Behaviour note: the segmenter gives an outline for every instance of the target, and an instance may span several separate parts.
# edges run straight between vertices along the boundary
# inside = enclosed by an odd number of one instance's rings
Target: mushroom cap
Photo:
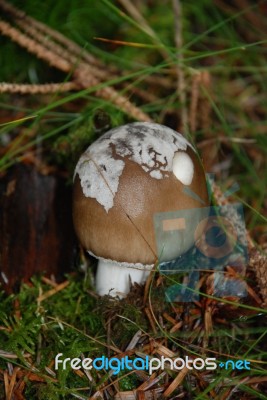
[[[75,171],[74,180],[73,205],[73,218],[75,230],[81,243],[87,251],[99,258],[110,259],[121,263],[136,264],[140,263],[144,265],[156,263],[157,257],[157,247],[153,220],[154,214],[172,211],[205,207],[208,205],[208,195],[204,170],[200,161],[195,151],[189,142],[180,134],[162,125],[151,123],[137,122],[110,130],[90,146],[80,158]],[[183,247],[183,251],[187,250],[194,242],[194,238],[190,239]],[[171,259],[180,255],[181,250],[174,250],[173,254],[166,258]],[[188,190],[194,194],[188,196]]]

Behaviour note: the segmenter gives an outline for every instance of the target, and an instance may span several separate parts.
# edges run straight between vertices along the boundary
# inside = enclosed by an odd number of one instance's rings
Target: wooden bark
[[[67,188],[63,179],[50,175],[42,175],[32,166],[20,164],[9,171],[0,184],[0,281],[9,293],[23,281],[28,281],[33,274],[40,273],[50,277],[53,273],[57,278],[69,271],[73,263],[75,244],[75,237],[72,225],[71,198],[71,189]]]

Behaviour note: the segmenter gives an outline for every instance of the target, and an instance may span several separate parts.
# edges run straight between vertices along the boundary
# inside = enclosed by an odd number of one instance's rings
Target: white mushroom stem
[[[130,282],[134,283],[135,282],[141,284],[145,282],[153,266],[149,265],[144,265],[138,264],[135,266],[134,264],[120,263],[111,260],[99,259],[98,264],[96,278],[96,290],[98,294],[102,296],[108,294],[114,297],[118,296],[118,297],[122,298],[126,296],[130,289]]]

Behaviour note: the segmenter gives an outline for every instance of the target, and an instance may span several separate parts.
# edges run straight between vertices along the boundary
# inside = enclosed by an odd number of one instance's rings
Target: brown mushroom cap
[[[78,173],[75,177],[73,199],[73,217],[75,229],[78,237],[85,249],[100,258],[109,259],[119,262],[149,264],[153,264],[157,259],[157,250],[153,219],[155,213],[197,208],[208,206],[208,195],[204,170],[194,150],[188,145],[185,151],[193,161],[194,171],[191,183],[187,186],[196,196],[190,196],[183,190],[184,186],[171,171],[161,179],[155,179],[146,171],[142,165],[132,160],[129,155],[123,156],[114,153],[114,158],[123,159],[124,167],[119,179],[118,187],[113,199],[113,206],[107,210],[96,198],[85,196]],[[104,184],[108,185],[103,175]],[[202,202],[198,201],[197,196],[202,200]],[[92,161],[97,164],[98,159]]]

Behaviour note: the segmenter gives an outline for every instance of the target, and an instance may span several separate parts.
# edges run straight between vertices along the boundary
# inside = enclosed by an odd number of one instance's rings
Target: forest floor
[[[64,0],[40,3],[33,0],[22,6],[19,1],[7,2],[0,0],[0,43],[1,47],[0,90],[0,268],[2,287],[0,306],[0,399],[83,399],[217,399],[267,399],[266,317],[267,309],[267,210],[266,187],[267,130],[266,1],[251,2],[247,0],[186,2],[163,0],[146,1],[110,0],[70,2],[68,9]],[[182,132],[197,148],[206,170],[212,177],[212,204],[222,210],[227,207],[232,211],[237,203],[242,209],[242,233],[246,236],[243,274],[228,262],[216,272],[208,263],[200,272],[197,285],[189,291],[198,296],[182,302],[177,293],[185,288],[186,273],[166,274],[156,265],[145,286],[133,285],[128,296],[123,300],[100,297],[94,291],[95,260],[88,257],[76,242],[71,221],[71,186],[74,167],[83,150],[109,128],[136,120],[157,122]],[[64,358],[114,358],[113,363],[100,370],[74,369],[69,363],[56,369],[55,356],[62,353]],[[172,367],[171,360],[213,358],[217,367],[213,370],[204,368]],[[246,292],[221,292],[215,284],[218,275],[232,288],[241,282]],[[140,360],[134,368],[118,368],[124,357]],[[154,358],[154,371],[137,367]],[[163,356],[170,362],[162,370],[158,364]]]

